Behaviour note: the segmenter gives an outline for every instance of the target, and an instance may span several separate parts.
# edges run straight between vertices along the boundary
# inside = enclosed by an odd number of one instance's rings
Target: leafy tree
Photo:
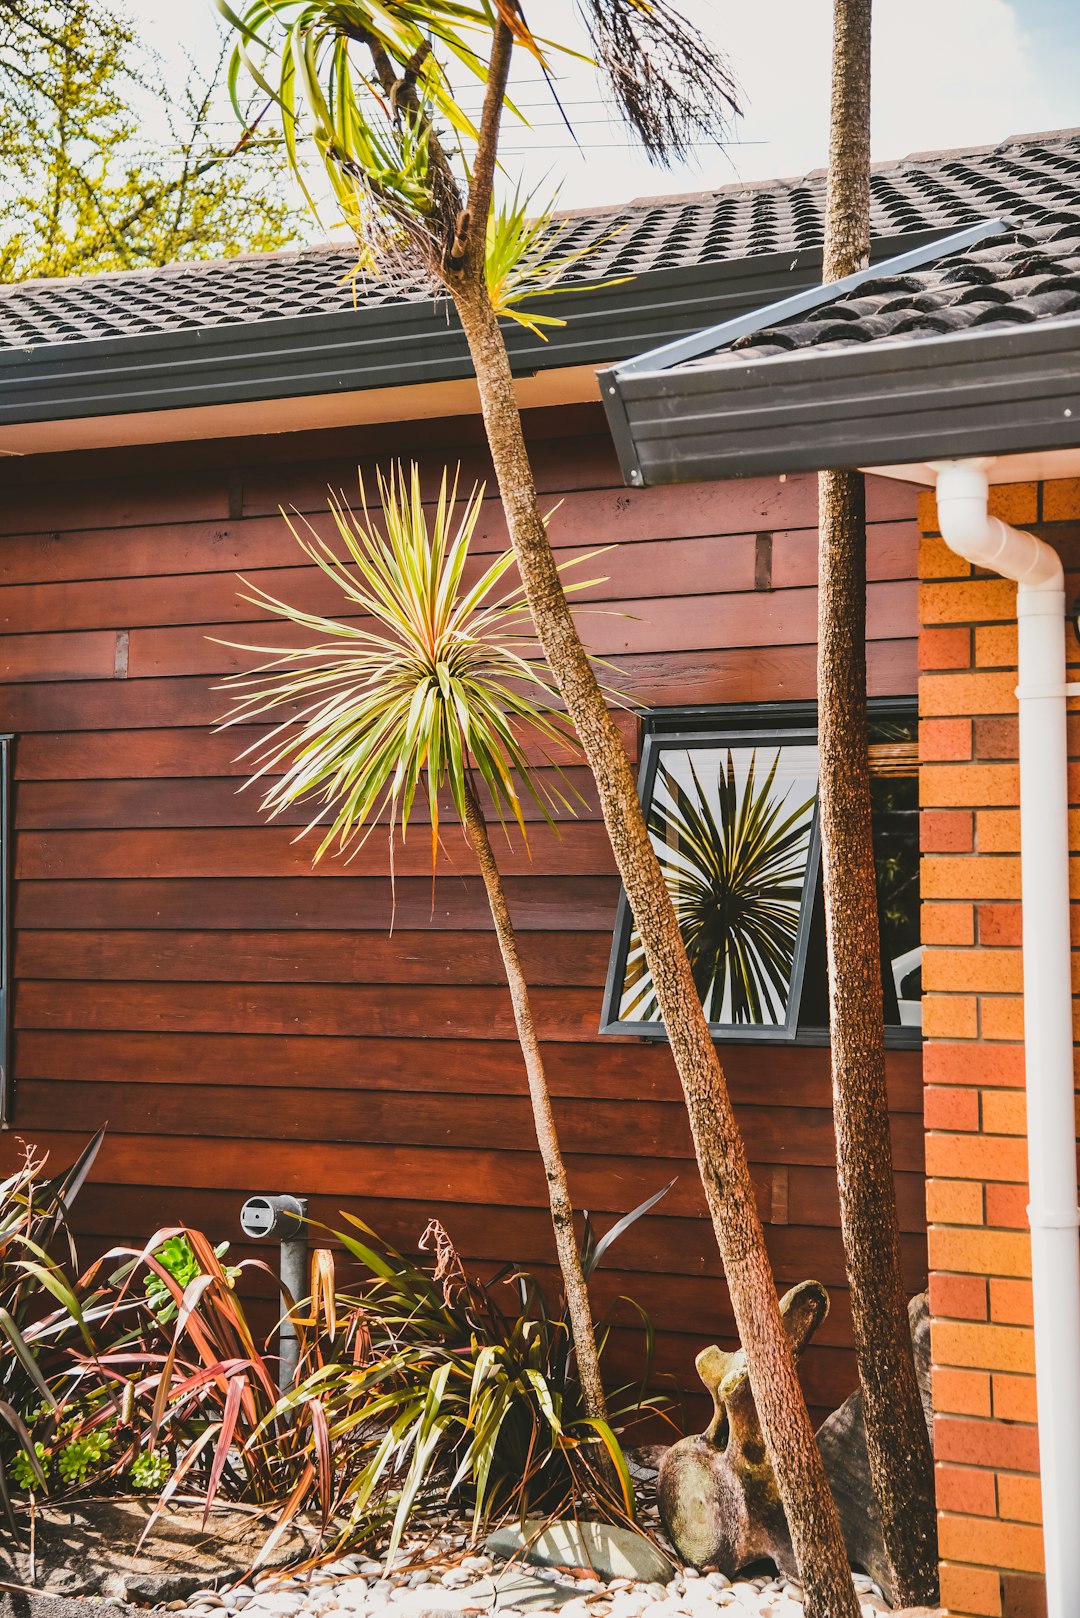
[[[819,605],[818,610],[819,794],[829,975],[833,1091],[841,1217],[873,1486],[901,1604],[937,1603],[938,1577],[933,1461],[914,1367],[902,1270],[885,1068],[884,1011],[880,955],[866,943],[880,935],[872,835],[866,700],[866,550],[864,478],[855,471],[825,471],[819,477]],[[834,0],[832,107],[823,279],[830,282],[852,273],[870,260],[870,68],[871,0]]]
[[[514,308],[514,277],[506,275],[511,210],[492,208],[501,121],[515,112],[506,93],[515,48],[546,65],[545,48],[528,29],[521,0],[255,0],[239,16],[225,0],[216,3],[241,36],[233,61],[233,84],[248,63],[280,116],[292,160],[300,168],[300,135],[309,129],[346,217],[355,228],[363,267],[383,268],[396,257],[424,270],[453,300],[472,356],[488,441],[515,556],[538,638],[591,767],[613,850],[636,923],[686,1099],[699,1166],[768,1449],[792,1535],[812,1618],[857,1618],[858,1609],[839,1525],[781,1318],[744,1146],[690,966],[670,893],[639,805],[633,771],[570,612],[539,504],[499,319]],[[674,153],[699,130],[717,131],[733,101],[732,84],[721,63],[666,0],[581,0],[580,8],[618,103],[655,157]],[[474,124],[455,93],[450,75],[483,83],[483,110]]]
[[[254,138],[239,152],[213,142],[212,117],[226,49],[209,75],[192,71],[177,105],[167,102],[169,136],[163,148],[149,148],[139,139],[138,99],[149,95],[154,62],[140,49],[132,27],[103,0],[58,0],[42,6],[33,0],[5,0],[0,13],[0,281],[149,266],[275,248],[295,238],[298,213],[281,194],[286,161],[280,147]]]
[[[535,777],[523,748],[524,731],[543,749],[575,741],[544,668],[529,656],[528,611],[520,587],[506,587],[514,553],[502,552],[471,583],[466,580],[470,544],[481,510],[483,486],[474,487],[455,519],[457,489],[444,479],[431,522],[425,512],[416,465],[407,476],[401,467],[380,483],[382,531],[371,521],[365,499],[360,515],[331,505],[345,561],[313,531],[294,533],[307,556],[340,591],[351,621],[339,622],[290,607],[260,590],[244,598],[321,639],[283,654],[254,674],[234,677],[241,688],[231,723],[281,719],[258,748],[259,778],[271,773],[263,805],[273,815],[297,803],[312,806],[314,825],[330,814],[315,860],[333,848],[344,855],[367,839],[382,815],[387,818],[392,871],[394,844],[406,834],[420,790],[428,802],[433,867],[440,841],[440,796],[448,793],[479,863],[506,972],[529,1088],[586,1416],[614,1456],[618,1446],[610,1429],[585,1276],[574,1230],[572,1204],[528,988],[480,792],[485,792],[500,821],[515,823],[527,844],[522,796],[533,801],[546,819],[568,800]],[[612,1490],[618,1488],[615,1471],[603,1450],[598,1469]]]

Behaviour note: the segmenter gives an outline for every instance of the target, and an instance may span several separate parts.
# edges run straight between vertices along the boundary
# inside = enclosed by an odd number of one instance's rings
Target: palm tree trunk
[[[936,1604],[938,1593],[937,1539],[932,1457],[913,1360],[902,1270],[885,1068],[883,1004],[866,725],[866,550],[864,478],[853,471],[826,471],[819,476],[819,605],[818,609],[819,793],[829,971],[833,1090],[841,1219],[873,1486],[900,1605]],[[871,0],[835,0],[831,139],[823,279],[839,279],[869,260],[870,36]]]
[[[745,1152],[725,1081],[697,993],[668,889],[646,829],[631,767],[569,610],[541,513],[502,335],[481,277],[468,276],[451,287],[473,361],[489,445],[509,531],[540,644],[565,701],[598,787],[604,820],[642,942],[686,1100],[699,1168],[749,1369],[751,1384],[805,1588],[809,1618],[858,1618],[858,1609],[838,1520],[783,1325]]]
[[[510,912],[482,808],[471,787],[465,787],[466,831],[480,866],[510,990],[518,1038],[525,1063],[537,1139],[546,1176],[550,1208],[584,1406],[588,1417],[608,1423],[608,1417],[589,1297],[573,1223],[573,1209],[540,1048]],[[612,1467],[601,1468],[609,1485],[617,1483]]]

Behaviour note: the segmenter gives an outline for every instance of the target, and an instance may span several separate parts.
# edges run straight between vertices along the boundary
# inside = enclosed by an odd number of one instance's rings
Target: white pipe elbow
[[[937,462],[937,502],[940,532],[951,549],[973,564],[994,571],[1031,589],[1061,591],[1064,583],[1061,561],[1054,549],[1032,534],[1017,530],[988,513],[987,460]]]

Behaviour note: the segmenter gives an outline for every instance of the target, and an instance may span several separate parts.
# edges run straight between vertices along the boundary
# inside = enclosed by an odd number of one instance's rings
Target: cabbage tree
[[[252,0],[238,12],[225,0],[215,1],[238,35],[231,82],[250,72],[266,98],[268,116],[279,118],[291,161],[300,178],[312,143],[357,240],[359,268],[381,274],[405,264],[450,295],[467,340],[507,525],[536,633],[592,771],[611,845],[638,930],[686,1101],[699,1168],[766,1441],[813,1618],[858,1618],[838,1519],[783,1326],[744,1145],[681,936],[678,918],[640,806],[633,769],[573,620],[551,548],[523,433],[500,317],[532,322],[525,298],[545,290],[542,242],[521,227],[520,211],[493,204],[502,121],[519,116],[508,88],[514,52],[523,52],[545,74],[557,48],[530,30],[528,0]],[[578,8],[618,108],[653,157],[662,160],[681,153],[703,135],[720,135],[735,104],[733,83],[722,61],[668,0],[580,0]],[[466,111],[463,88],[482,86],[482,107],[476,120]]]
[[[331,507],[343,558],[309,526],[289,525],[306,555],[342,594],[345,622],[292,607],[252,585],[245,599],[318,639],[274,656],[256,671],[231,677],[237,703],[226,724],[277,721],[247,752],[264,787],[263,807],[272,819],[295,805],[307,806],[322,834],[314,856],[353,854],[378,829],[387,836],[391,871],[395,845],[405,840],[421,797],[428,807],[433,871],[440,849],[440,800],[448,795],[479,863],[506,973],[528,1083],[586,1416],[613,1454],[617,1445],[609,1426],[588,1293],[575,1233],[571,1200],[527,984],[484,805],[528,843],[523,800],[531,800],[544,821],[571,804],[531,769],[524,743],[562,753],[575,741],[544,666],[527,653],[536,647],[521,586],[507,581],[514,553],[500,553],[472,583],[465,574],[484,491],[478,484],[460,505],[445,475],[429,522],[416,465],[381,478],[379,522],[372,521],[363,492],[359,513],[334,500]],[[612,1482],[613,1470],[604,1460],[598,1470]]]

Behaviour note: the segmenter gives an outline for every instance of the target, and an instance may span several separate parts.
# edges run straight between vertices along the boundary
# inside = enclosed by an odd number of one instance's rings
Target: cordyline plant
[[[321,639],[276,657],[253,674],[231,677],[239,695],[227,725],[279,718],[279,723],[242,756],[254,755],[266,789],[262,807],[273,817],[295,804],[315,806],[313,824],[329,819],[314,859],[334,850],[345,855],[365,842],[381,819],[387,827],[392,872],[396,838],[405,839],[420,791],[429,808],[433,872],[440,848],[440,793],[448,792],[480,866],[511,994],[518,1040],[522,1050],[587,1416],[614,1455],[619,1448],[608,1422],[587,1288],[575,1235],[571,1199],[525,975],[482,800],[485,792],[500,822],[514,821],[527,844],[522,796],[534,801],[546,821],[570,800],[535,777],[525,754],[523,731],[541,748],[564,749],[575,741],[543,664],[523,654],[535,646],[521,585],[506,583],[514,553],[502,552],[470,583],[466,575],[471,540],[482,508],[483,485],[475,486],[460,506],[445,473],[429,523],[416,466],[379,478],[381,530],[370,516],[362,487],[359,514],[334,499],[331,506],[345,561],[313,530],[289,525],[304,551],[338,589],[358,622],[340,622],[293,608],[258,590],[246,599]]]
[[[759,783],[755,749],[741,788],[731,750],[719,763],[714,791],[705,790],[695,765],[690,762],[691,793],[663,763],[659,767],[654,805],[649,820],[675,900],[680,926],[704,1011],[712,1023],[767,1023],[784,1017],[795,956],[799,915],[814,799],[792,806],[788,792],[774,791],[779,751]],[[630,939],[622,1014],[630,1020],[656,1018],[656,1000],[637,932]]]
[[[251,71],[281,124],[292,164],[300,172],[302,136],[312,140],[357,241],[362,267],[386,271],[404,262],[450,294],[468,344],[508,529],[537,634],[596,781],[604,820],[642,944],[687,1103],[695,1149],[764,1434],[791,1530],[811,1618],[857,1618],[857,1607],[837,1516],[783,1326],[743,1143],[682,939],[669,888],[649,837],[629,759],[571,615],[540,507],[499,317],[513,309],[500,301],[492,278],[493,190],[503,115],[517,116],[507,89],[514,52],[522,49],[545,70],[552,48],[530,30],[528,0],[259,0],[238,11],[216,0],[239,37],[231,72]],[[721,61],[667,0],[578,0],[580,13],[620,110],[655,159],[676,155],[701,134],[720,134],[734,103],[732,82]],[[483,86],[482,111],[474,122],[456,91],[455,82]]]

